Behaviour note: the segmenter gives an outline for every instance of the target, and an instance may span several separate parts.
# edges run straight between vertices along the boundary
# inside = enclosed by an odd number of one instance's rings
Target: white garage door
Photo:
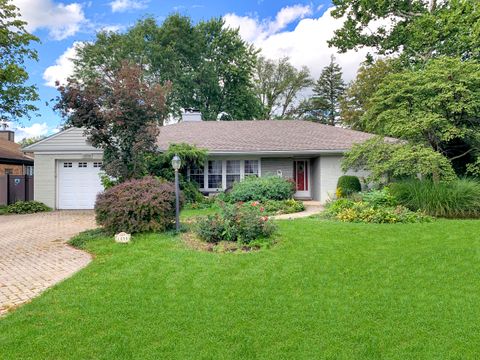
[[[58,162],[58,209],[93,209],[97,194],[103,190],[99,175],[102,163],[99,161],[65,161],[63,160]]]

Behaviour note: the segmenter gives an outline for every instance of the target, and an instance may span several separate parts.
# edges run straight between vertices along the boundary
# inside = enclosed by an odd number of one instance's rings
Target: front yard
[[[119,245],[108,239],[94,237],[86,242],[85,248],[96,255],[92,264],[71,278],[0,320],[0,354],[2,359],[77,359],[84,358],[107,359],[190,359],[239,359],[386,358],[390,359],[447,358],[477,358],[480,345],[480,221],[439,220],[431,223],[386,225],[342,223],[313,218],[279,222],[279,242],[270,249],[247,253],[221,254],[190,250],[176,237],[168,234],[137,236],[130,245]]]

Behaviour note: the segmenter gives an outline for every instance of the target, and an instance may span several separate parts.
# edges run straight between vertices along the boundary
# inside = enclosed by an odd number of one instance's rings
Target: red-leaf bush
[[[168,182],[163,182],[153,177],[146,177],[141,179],[127,181],[113,187],[98,195],[96,200],[95,209],[97,223],[102,226],[108,233],[117,233],[123,231],[130,233],[150,232],[151,231],[159,232],[167,230],[173,225],[175,218],[175,188],[173,184]]]

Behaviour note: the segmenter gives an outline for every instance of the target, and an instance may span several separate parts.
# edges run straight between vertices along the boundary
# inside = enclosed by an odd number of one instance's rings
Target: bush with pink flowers
[[[207,242],[216,243],[223,241],[229,241],[238,242],[244,244],[249,244],[253,241],[262,238],[268,238],[276,231],[276,227],[265,212],[265,209],[257,202],[253,202],[247,205],[243,204],[222,204],[221,209],[219,213],[202,218],[197,221],[195,229],[198,236],[203,240]]]

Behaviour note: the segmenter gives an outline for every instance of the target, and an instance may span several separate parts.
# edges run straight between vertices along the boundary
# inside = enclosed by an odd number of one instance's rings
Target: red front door
[[[306,160],[298,160],[296,161],[295,162],[295,174],[294,172],[297,191],[308,191],[308,171],[307,164],[308,164]]]

